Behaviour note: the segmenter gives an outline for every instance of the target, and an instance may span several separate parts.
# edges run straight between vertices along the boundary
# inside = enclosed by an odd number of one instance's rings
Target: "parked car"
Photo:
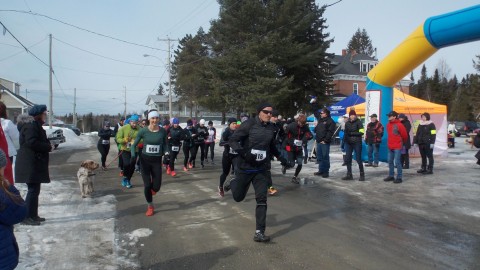
[[[69,129],[70,129],[78,136],[82,135],[81,134],[81,133],[80,129],[75,126],[72,124],[66,124],[62,126]]]
[[[459,133],[461,134],[459,135],[464,135],[465,137],[466,133],[465,126],[465,122],[457,121],[455,123],[455,127],[458,132]]]
[[[479,128],[476,122],[472,121],[467,121],[466,120],[464,129],[467,134],[470,133],[471,133],[475,130]]]
[[[61,128],[53,127],[51,130],[48,126],[44,126],[47,136],[47,138],[54,147],[56,150],[60,144],[66,142],[66,139],[64,135],[63,136],[63,131]]]

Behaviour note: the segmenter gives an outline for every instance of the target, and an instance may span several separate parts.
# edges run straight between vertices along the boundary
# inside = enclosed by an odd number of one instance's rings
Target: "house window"
[[[358,95],[358,83],[353,83],[353,93]]]
[[[361,68],[362,66],[361,71],[362,72],[368,72],[367,67],[368,69],[368,65],[366,64],[361,64]]]
[[[368,70],[372,70],[374,67],[374,65],[372,64],[370,64],[370,69]]]

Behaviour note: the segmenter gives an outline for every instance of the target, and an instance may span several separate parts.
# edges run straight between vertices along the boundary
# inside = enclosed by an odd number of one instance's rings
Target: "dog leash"
[[[119,154],[111,161],[107,164],[105,168],[107,168],[121,156],[123,152],[123,150],[121,150]]]

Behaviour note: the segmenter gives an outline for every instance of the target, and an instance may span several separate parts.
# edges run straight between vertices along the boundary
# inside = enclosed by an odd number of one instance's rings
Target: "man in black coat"
[[[29,111],[29,115],[20,115],[17,119],[17,127],[20,133],[19,141],[20,145],[16,159],[15,170],[15,176],[16,183],[27,183],[28,190],[25,201],[27,208],[27,217],[22,224],[29,225],[40,225],[40,222],[46,220],[38,216],[38,206],[41,183],[50,183],[49,170],[48,171],[49,159],[49,153],[53,148],[47,137],[46,133],[42,126],[45,122],[47,117],[47,107],[44,105],[34,105]]]
[[[403,169],[409,169],[409,150],[411,147],[411,141],[410,132],[412,127],[410,122],[405,114],[399,114],[399,119],[406,129],[408,137],[408,139],[404,145],[405,149],[405,151],[402,150],[401,158],[401,162]]]
[[[313,174],[317,176],[321,176],[324,178],[329,178],[330,160],[329,154],[330,150],[330,145],[336,129],[336,125],[330,115],[330,111],[326,108],[320,109],[320,116],[317,120],[317,124],[314,130],[315,132],[315,139],[317,144],[316,149],[318,165],[318,171]]]

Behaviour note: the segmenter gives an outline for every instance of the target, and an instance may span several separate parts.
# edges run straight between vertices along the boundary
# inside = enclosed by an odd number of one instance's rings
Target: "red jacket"
[[[7,141],[3,129],[0,124],[0,150],[1,148],[4,152],[7,158],[7,166],[5,167],[4,176],[13,186],[14,183],[13,172],[12,165],[9,158],[8,147]]]
[[[396,119],[392,121],[391,121],[387,124],[388,144],[388,148],[391,150],[400,150],[404,144],[405,144],[408,139],[408,135],[404,126],[401,122],[400,120]]]

